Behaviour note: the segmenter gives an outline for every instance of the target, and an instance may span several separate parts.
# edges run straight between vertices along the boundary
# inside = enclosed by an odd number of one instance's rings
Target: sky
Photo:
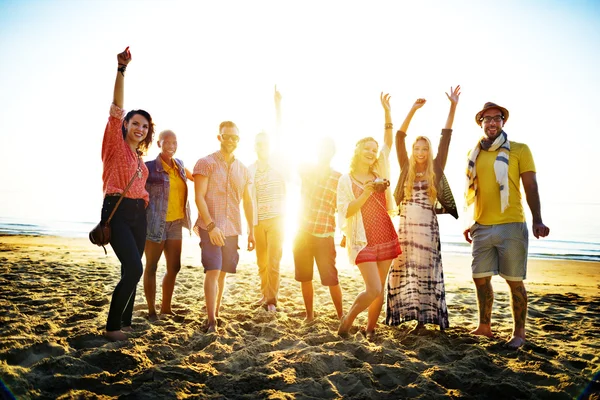
[[[218,149],[218,124],[224,120],[235,120],[242,136],[236,156],[247,165],[254,161],[253,138],[260,131],[274,132],[273,85],[282,93],[283,129],[281,156],[292,166],[315,157],[319,137],[332,136],[338,145],[333,167],[346,173],[356,140],[368,135],[383,139],[383,112],[379,99],[380,92],[391,93],[392,119],[398,129],[415,98],[424,97],[428,102],[414,117],[408,133],[410,144],[416,135],[429,135],[437,149],[437,139],[446,119],[449,103],[444,93],[460,83],[462,90],[445,174],[461,207],[466,155],[482,134],[473,117],[486,101],[498,103],[511,111],[505,129],[510,140],[527,143],[534,154],[545,222],[576,231],[576,224],[560,211],[561,204],[598,204],[599,189],[591,169],[600,141],[596,120],[600,106],[600,1],[371,1],[150,1],[0,0],[0,169],[0,217],[35,218],[92,222],[99,218],[102,195],[100,150],[116,73],[116,55],[128,45],[133,57],[126,74],[125,109],[144,108],[152,114],[158,132],[170,128],[178,134],[178,155],[190,169],[202,157]],[[159,151],[154,143],[146,159],[155,158]],[[599,219],[594,217],[585,221],[588,225]]]

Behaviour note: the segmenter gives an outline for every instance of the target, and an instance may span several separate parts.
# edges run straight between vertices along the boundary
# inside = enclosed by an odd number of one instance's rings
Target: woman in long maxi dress
[[[396,147],[401,170],[401,174],[395,193],[396,200],[400,207],[399,239],[403,252],[392,265],[388,279],[386,325],[396,325],[413,320],[417,321],[416,331],[422,330],[428,323],[438,325],[442,330],[449,327],[448,312],[446,303],[439,229],[436,212],[446,212],[458,217],[455,204],[443,173],[447,157],[455,111],[460,93],[459,85],[450,94],[446,94],[450,102],[450,109],[445,127],[442,132],[437,155],[433,157],[431,142],[425,136],[418,136],[412,146],[412,153],[409,160],[405,144],[406,132],[414,113],[426,103],[425,99],[417,99],[408,114],[396,136]]]

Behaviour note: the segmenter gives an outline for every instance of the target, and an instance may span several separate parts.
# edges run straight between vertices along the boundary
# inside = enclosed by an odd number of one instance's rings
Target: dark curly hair
[[[149,121],[149,125],[148,132],[146,136],[142,142],[138,146],[138,150],[143,154],[145,154],[149,148],[153,140],[154,132],[155,127],[151,116],[147,111],[140,109],[136,110],[132,110],[127,113],[124,119],[124,123],[122,129],[123,138],[125,141],[127,134],[127,130],[125,126],[134,115],[140,115]]]

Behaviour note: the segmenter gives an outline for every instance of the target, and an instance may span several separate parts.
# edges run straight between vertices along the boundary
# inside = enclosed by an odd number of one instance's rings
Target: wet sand
[[[442,333],[432,326],[421,336],[410,333],[415,323],[406,323],[398,327],[379,326],[373,343],[366,340],[359,328],[366,323],[366,312],[359,316],[348,340],[336,336],[338,323],[327,289],[315,281],[316,321],[304,323],[304,309],[299,285],[294,279],[290,250],[286,248],[282,268],[280,299],[277,313],[270,313],[254,303],[260,298],[255,254],[242,251],[237,275],[229,275],[220,316],[219,335],[204,333],[203,275],[197,243],[184,241],[183,265],[174,291],[173,308],[178,315],[149,323],[141,282],[138,287],[132,331],[129,342],[109,342],[102,336],[112,290],[118,279],[120,265],[109,247],[109,256],[85,239],[46,237],[0,236],[0,377],[16,398],[108,399],[118,397],[148,399],[176,398],[247,399],[339,399],[459,398],[477,399],[504,398],[575,399],[588,387],[586,398],[600,398],[600,360],[600,263],[553,260],[530,260],[527,284],[529,293],[528,340],[524,347],[515,351],[503,347],[512,330],[509,293],[501,277],[492,279],[496,293],[492,318],[497,338],[491,339],[469,335],[477,322],[476,296],[470,278],[469,257],[444,253],[444,267],[451,328]],[[346,311],[363,285],[358,270],[348,264],[344,250],[338,252],[338,264]],[[164,258],[159,265],[157,298],[160,302],[160,280],[165,271]]]

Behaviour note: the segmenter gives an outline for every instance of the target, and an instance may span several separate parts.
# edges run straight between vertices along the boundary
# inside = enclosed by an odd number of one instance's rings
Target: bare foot
[[[123,332],[133,332],[133,328],[130,326],[125,326],[127,327],[122,327],[121,330]]]
[[[257,301],[253,303],[256,305],[262,305],[266,302],[266,298],[264,296],[262,297]]]
[[[373,342],[376,336],[376,334],[375,330],[371,330],[373,331],[366,331],[365,334],[366,339],[370,342]]]
[[[506,347],[510,349],[517,349],[524,345],[525,343],[525,339],[521,337],[516,336],[512,336],[510,340],[505,344]]]
[[[171,310],[167,311],[164,311],[164,313],[161,309],[161,316],[163,315],[167,315],[172,317],[176,317],[179,316],[178,314]]]
[[[151,322],[155,322],[159,320],[159,319],[156,313],[149,313],[147,319]]]
[[[217,326],[216,322],[213,322],[208,324],[207,333],[217,333]]]
[[[272,312],[276,312],[276,306],[273,304],[267,304],[267,311]]]
[[[304,320],[305,323],[308,323],[314,321],[315,317],[314,313],[309,314],[311,315],[307,314]]]
[[[338,336],[342,337],[343,338],[348,338],[349,336],[349,331],[352,325],[347,321],[347,317],[345,314],[340,320],[340,324],[338,330]]]
[[[410,329],[409,334],[414,334],[418,335],[422,334],[427,330],[425,325],[422,323],[418,322],[416,326],[411,330]]]
[[[486,326],[480,325],[478,328],[470,332],[470,334],[477,335],[485,336],[491,338],[495,337],[494,336],[491,330],[491,326]]]
[[[127,335],[121,331],[119,330],[117,331],[106,331],[104,332],[104,336],[109,340],[114,342],[119,341],[127,341],[128,339]]]

